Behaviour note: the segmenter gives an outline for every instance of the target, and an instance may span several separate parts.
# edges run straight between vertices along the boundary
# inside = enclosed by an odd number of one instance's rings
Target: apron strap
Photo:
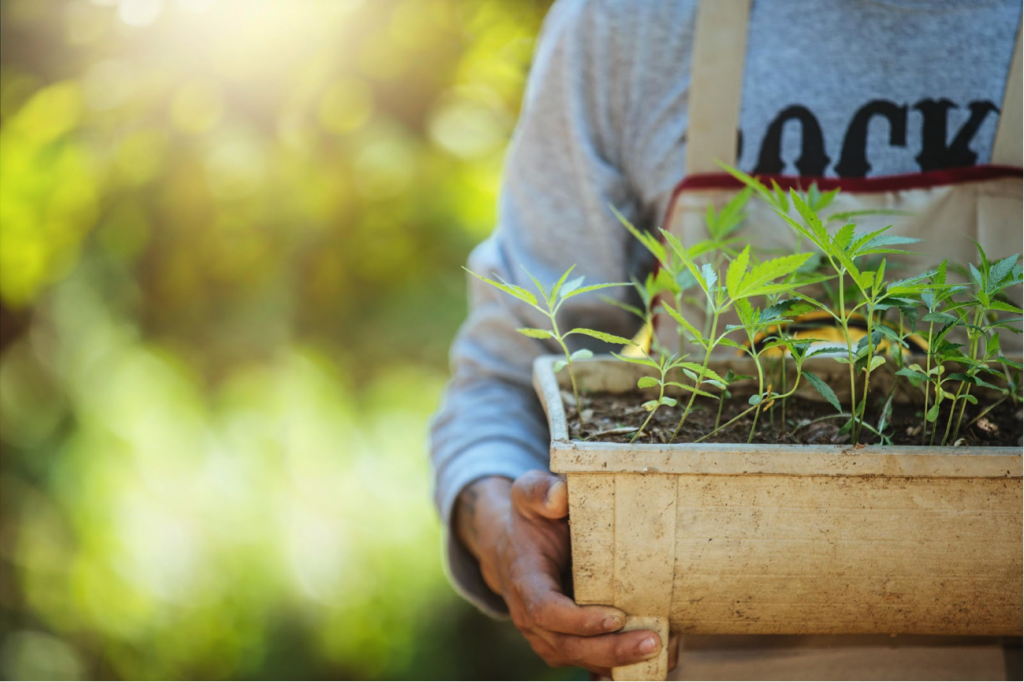
[[[1018,167],[1022,166],[1022,120],[1022,66],[1021,29],[1019,25],[1013,55],[1006,86],[990,163]]]
[[[737,136],[749,15],[751,0],[704,0],[698,3],[695,29],[688,103],[689,113],[686,162],[686,175],[719,172],[718,161],[735,165],[737,155]],[[1021,29],[1019,26],[991,158],[993,164],[1024,167],[1024,143],[1022,139],[1022,64]]]
[[[743,73],[746,54],[747,30],[751,0],[704,0],[698,3],[692,58],[691,77],[688,101],[689,112],[686,160],[686,175],[720,172],[717,161],[735,165],[737,154],[737,140]]]

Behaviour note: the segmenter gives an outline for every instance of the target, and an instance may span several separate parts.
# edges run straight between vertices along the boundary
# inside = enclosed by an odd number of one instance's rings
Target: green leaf
[[[645,377],[640,377],[637,383],[637,387],[641,389],[649,388],[654,387],[660,385],[660,381],[654,377],[643,376]]]
[[[541,329],[531,328],[520,328],[516,330],[519,333],[532,338],[541,339],[553,338],[554,334],[550,331]]]
[[[556,374],[562,371],[568,364],[565,359],[561,359],[553,362],[553,370]]]
[[[1015,254],[992,264],[986,289],[986,293],[993,294],[1001,290],[1003,282],[1011,273],[1019,255]]]
[[[762,402],[762,397],[759,393],[751,396],[748,400],[748,404],[755,406]]]
[[[711,264],[705,263],[701,269],[701,274],[706,286],[705,290],[709,290],[713,289],[718,280],[718,276]]]
[[[926,414],[926,420],[929,422],[935,422],[939,415],[939,411],[940,407],[938,404],[934,404],[928,411]]]
[[[700,390],[693,387],[676,382],[666,382],[665,386],[673,386],[692,393],[705,397],[717,399],[717,396]]]
[[[564,272],[556,283],[552,287],[550,295],[550,299],[557,300],[560,291],[568,276],[574,269],[577,266],[574,264]]]
[[[960,319],[947,313],[935,312],[931,312],[921,317],[919,321],[926,322],[932,322],[942,324],[951,324],[956,322]]]
[[[811,386],[829,402],[838,412],[842,413],[842,407],[836,395],[830,386],[820,378],[811,372],[803,372],[803,376],[807,379]]]
[[[729,293],[733,298],[737,298],[737,293],[748,265],[750,252],[749,244],[729,265],[727,272],[726,281],[727,289]]]
[[[480,275],[464,267],[467,272],[477,278],[506,293],[532,306],[537,307],[537,299],[535,295],[521,287],[495,281]]]
[[[573,290],[568,292],[563,292],[562,296],[562,300],[566,300],[566,299],[593,291],[599,290],[612,287],[629,286],[629,283],[607,283],[591,285]]]
[[[865,371],[869,373],[873,371],[879,367],[885,364],[886,360],[883,356],[875,356],[871,358],[870,364]]]
[[[734,299],[751,296],[753,292],[767,283],[780,277],[787,276],[797,270],[812,256],[809,252],[781,257],[763,262],[755,266],[743,277],[736,293],[732,294]],[[787,285],[787,289],[792,287]]]
[[[678,403],[677,400],[667,396],[663,396],[659,402],[664,405],[671,407],[675,407]]]
[[[697,374],[702,380],[706,380],[710,379],[716,381],[724,383],[724,379],[712,370],[694,362],[683,362],[678,364],[681,367],[687,368],[697,373]]]
[[[613,205],[609,204],[610,209],[623,226],[646,248],[663,264],[667,264],[667,255],[664,246],[656,236],[648,232],[639,230],[628,221]]]
[[[832,239],[832,244],[838,249],[845,251],[847,250],[854,236],[856,225],[851,223],[843,226],[836,232]]]
[[[993,299],[990,303],[988,307],[993,310],[1019,314],[1024,313],[1024,310],[1010,303]]]
[[[573,362],[580,360],[588,359],[593,357],[593,352],[588,349],[579,349],[571,354],[570,358]]]
[[[648,357],[631,357],[612,352],[612,355],[621,361],[632,364],[635,364],[649,367],[660,370],[659,365],[654,361]]]
[[[581,334],[595,338],[610,343],[622,345],[635,345],[632,340],[619,336],[599,331],[583,328],[576,328],[563,335],[568,336],[574,334]]]
[[[651,412],[658,408],[661,403],[657,400],[650,400],[652,401],[647,401],[642,404],[642,406],[646,411]]]
[[[897,375],[906,377],[911,384],[916,388],[921,386],[923,382],[928,381],[928,376],[922,372],[907,368],[903,368],[894,373]]]
[[[978,401],[976,397],[970,394],[965,393],[965,394],[961,396],[961,399],[969,402],[973,405],[977,405]]]
[[[559,297],[564,299],[578,289],[583,283],[585,279],[584,275],[569,281],[562,286],[559,291],[557,296],[553,293],[553,297],[557,298]]]
[[[700,332],[690,323],[684,318],[680,312],[676,310],[669,304],[663,301],[662,306],[671,317],[688,333],[703,346],[706,347],[706,341]]]
[[[524,265],[522,267],[524,271],[532,281],[535,287],[540,293],[543,298],[550,303],[554,296],[549,296],[548,292],[542,284],[528,271]]]

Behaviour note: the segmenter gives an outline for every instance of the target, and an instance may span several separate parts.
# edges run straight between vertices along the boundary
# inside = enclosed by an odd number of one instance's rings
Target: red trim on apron
[[[845,193],[873,193],[919,189],[1008,177],[1024,178],[1024,169],[1012,166],[990,165],[979,165],[967,167],[944,169],[926,172],[883,176],[867,178],[843,178],[760,174],[757,178],[769,184],[773,180],[784,190],[794,189],[803,190],[816,183],[820,191],[829,191],[839,188]],[[716,189],[741,189],[744,185],[738,180],[725,172],[710,174],[699,174],[686,177],[674,189],[671,205],[679,193],[685,190]]]

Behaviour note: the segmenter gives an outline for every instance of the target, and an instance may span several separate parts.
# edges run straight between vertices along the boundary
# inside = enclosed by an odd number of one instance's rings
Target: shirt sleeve
[[[637,214],[620,161],[622,90],[630,65],[612,48],[617,27],[591,3],[564,0],[556,4],[545,21],[526,92],[523,110],[506,161],[495,232],[470,254],[468,269],[490,278],[496,275],[533,291],[526,269],[545,285],[554,282],[569,266],[576,265],[573,276],[585,275],[588,283],[629,280],[629,235],[609,211],[612,204],[631,219]],[[559,352],[557,345],[517,334],[517,327],[546,327],[546,319],[532,308],[472,277],[468,277],[470,311],[451,348],[452,378],[430,431],[436,502],[444,525],[448,573],[457,591],[493,617],[508,613],[503,600],[485,586],[477,563],[452,533],[452,510],[458,494],[471,482],[489,476],[517,477],[530,470],[548,470],[549,446],[547,422],[532,386],[532,362],[540,354]],[[585,326],[630,337],[639,323],[591,293],[572,298],[559,313],[559,327]],[[624,288],[601,292],[625,299],[630,293]],[[608,349],[597,342],[578,344],[599,351]]]

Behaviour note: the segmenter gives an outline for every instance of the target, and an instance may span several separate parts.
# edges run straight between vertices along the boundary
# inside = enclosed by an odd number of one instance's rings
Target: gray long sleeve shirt
[[[612,204],[634,222],[651,229],[663,218],[674,187],[684,176],[690,60],[696,0],[560,0],[552,9],[541,33],[519,123],[507,156],[496,229],[470,256],[468,268],[533,289],[523,266],[542,282],[551,283],[571,264],[591,282],[626,281],[631,273],[643,277],[652,262],[609,212]],[[739,167],[749,172],[845,177],[890,175],[988,163],[1021,11],[1019,0],[755,0],[750,18],[741,110]],[[537,355],[559,351],[551,343],[521,336],[515,328],[544,326],[536,311],[470,277],[470,312],[451,349],[452,379],[430,432],[436,501],[447,529],[458,493],[473,480],[494,475],[515,478],[529,470],[548,468],[548,434],[545,419],[531,385],[531,364]],[[493,616],[505,613],[504,602],[484,585],[476,562],[449,531],[446,538],[448,565],[453,583],[462,594]],[[565,304],[563,323],[630,335],[636,325],[624,313],[588,293]]]

